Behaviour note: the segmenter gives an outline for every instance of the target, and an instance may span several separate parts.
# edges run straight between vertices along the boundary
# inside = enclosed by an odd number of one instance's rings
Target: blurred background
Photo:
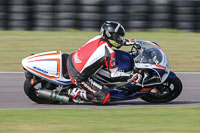
[[[98,31],[102,23],[106,20],[118,21],[122,23],[127,31],[144,31],[148,30],[150,31],[159,30],[165,28],[179,29],[180,30],[195,32],[200,32],[200,0],[0,0],[0,30],[33,30],[56,31],[74,29],[82,30],[87,31]]]

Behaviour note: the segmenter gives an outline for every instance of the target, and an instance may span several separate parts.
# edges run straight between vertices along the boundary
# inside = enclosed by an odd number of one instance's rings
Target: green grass
[[[23,71],[21,64],[21,60],[26,57],[31,53],[37,53],[49,51],[60,50],[66,53],[71,53],[86,43],[90,39],[98,34],[98,32],[86,32],[74,31],[50,32],[28,31],[0,31],[0,71]],[[146,40],[158,42],[168,56],[171,63],[171,67],[173,71],[200,71],[200,34],[196,33],[187,33],[181,32],[174,30],[166,30],[158,32],[127,32],[126,38],[135,38],[139,40]],[[124,50],[128,50],[127,46]]]
[[[118,109],[65,109],[33,110],[0,110],[0,133],[34,133],[38,132],[49,133],[57,132],[82,133],[113,133],[135,132],[154,133],[158,133],[162,132],[169,133],[187,133],[189,132],[200,133],[200,107],[178,107],[176,108],[140,108]],[[58,32],[14,31],[0,31],[0,71],[23,71],[20,61],[31,53],[38,53],[48,51],[60,50],[66,53],[70,53],[77,49],[87,42],[89,39],[98,34],[98,32],[78,32],[80,31],[72,32]],[[160,44],[160,45],[168,56],[171,63],[172,71],[200,71],[200,34],[194,33],[185,33],[173,30],[166,30],[159,32],[128,32],[125,38],[135,38],[139,40],[145,40],[154,41]],[[123,50],[129,50],[126,46]]]
[[[12,132],[17,133],[34,133],[38,132],[47,133],[59,132],[78,133],[130,133],[136,132],[155,133],[186,133],[190,132],[195,133],[200,133],[200,107],[187,107],[189,108],[181,107],[175,108],[140,108],[118,109],[72,109],[32,110],[0,110],[0,133],[8,133]]]

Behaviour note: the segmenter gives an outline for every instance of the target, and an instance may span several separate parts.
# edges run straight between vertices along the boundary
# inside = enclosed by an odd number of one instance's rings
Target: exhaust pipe
[[[57,94],[54,92],[50,90],[44,89],[41,89],[37,90],[37,96],[43,98],[51,100],[60,102],[67,103],[69,102],[69,97],[65,96],[60,96],[62,95]]]

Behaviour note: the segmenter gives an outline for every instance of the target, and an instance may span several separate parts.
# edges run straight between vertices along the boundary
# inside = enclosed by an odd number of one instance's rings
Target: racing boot
[[[104,90],[99,91],[97,95],[96,93],[96,96],[94,96],[90,94],[84,90],[79,88],[75,88],[73,89],[69,89],[68,91],[68,95],[72,97],[73,102],[78,103],[87,103],[85,102],[89,101],[100,104],[105,104],[109,102],[110,98],[110,93]]]
[[[107,87],[101,85],[97,83],[93,80],[89,78],[88,80],[84,82],[84,81],[78,84],[78,86],[80,86],[82,88],[87,91],[87,98],[88,100],[98,104],[105,104],[109,102],[110,98],[110,93],[107,91],[105,90],[109,88],[105,88]]]
[[[96,103],[102,104],[106,104],[110,101],[110,97],[111,97],[109,92],[105,90],[101,90],[97,93],[99,94],[96,94],[96,97],[98,102]]]

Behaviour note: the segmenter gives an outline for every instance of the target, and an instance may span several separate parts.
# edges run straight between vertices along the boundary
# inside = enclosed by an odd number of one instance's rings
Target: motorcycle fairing
[[[45,79],[49,81],[49,82],[53,82],[57,84],[64,85],[70,84],[72,83],[70,79],[66,79],[63,77],[62,70],[62,52],[60,51],[53,51],[49,52],[46,52],[30,56],[22,60],[22,64],[24,68],[33,74],[37,76]]]
[[[115,89],[111,89],[107,91],[110,93],[111,97],[111,101],[117,101],[121,100],[134,99],[141,97],[145,95],[150,92],[152,88],[141,88],[141,86],[137,86],[136,84],[128,84],[124,86],[120,86],[122,87]],[[133,93],[130,93],[131,92]]]
[[[168,78],[173,79],[175,79],[177,77],[175,73],[171,71],[170,72]]]
[[[169,74],[170,70],[169,63],[168,59],[166,55],[157,43],[153,42],[145,41],[139,41],[137,42],[141,44],[142,50],[140,54],[134,59],[135,63],[135,67],[137,68],[144,69],[144,68],[147,70],[152,71],[152,73],[156,74],[150,79],[146,78],[149,76],[147,75],[144,77],[142,86],[146,86],[154,84],[159,84],[164,82],[167,78]],[[148,81],[145,80],[149,79],[148,80]],[[153,81],[154,79],[154,83]]]

